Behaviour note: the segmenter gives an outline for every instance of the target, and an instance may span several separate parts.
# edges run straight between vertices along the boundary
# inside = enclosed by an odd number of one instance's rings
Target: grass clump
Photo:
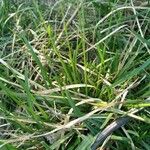
[[[150,11],[148,1],[129,1],[125,0],[119,1],[115,0],[99,1],[80,0],[74,1],[65,0],[40,2],[34,0],[28,1],[17,1],[1,0],[0,5],[0,82],[0,149],[53,149],[68,150],[89,149],[97,134],[103,130],[106,126],[114,120],[127,114],[134,119],[123,127],[115,132],[102,146],[112,149],[126,149],[127,145],[132,149],[150,149],[150,127],[149,129],[150,117],[149,103],[150,97],[150,44],[149,29]],[[144,108],[140,113],[132,115],[131,110],[134,108],[139,109]]]

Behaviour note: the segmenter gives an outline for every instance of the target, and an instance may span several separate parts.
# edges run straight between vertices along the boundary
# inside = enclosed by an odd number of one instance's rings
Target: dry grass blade
[[[72,85],[68,85],[57,88],[50,89],[48,90],[44,90],[36,92],[35,93],[42,95],[46,95],[51,94],[55,92],[58,92],[71,89],[85,87],[89,87],[93,88],[93,86],[92,85],[82,84],[76,84]]]

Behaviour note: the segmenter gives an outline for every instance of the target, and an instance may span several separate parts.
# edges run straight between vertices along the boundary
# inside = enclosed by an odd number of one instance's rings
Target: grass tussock
[[[47,150],[51,149],[68,150],[88,150],[95,139],[96,135],[114,120],[125,115],[131,116],[133,119],[123,127],[113,133],[110,138],[105,141],[101,147],[105,147],[109,149],[126,149],[139,150],[141,149],[150,150],[150,102],[150,12],[149,1],[107,0],[108,1],[84,0],[79,0],[75,1],[71,0],[45,1],[39,2],[35,0],[20,1],[14,0],[1,0],[0,3],[0,150],[11,150],[22,149],[26,150],[37,149]],[[131,110],[135,108],[138,109],[144,108],[138,113],[133,115]]]

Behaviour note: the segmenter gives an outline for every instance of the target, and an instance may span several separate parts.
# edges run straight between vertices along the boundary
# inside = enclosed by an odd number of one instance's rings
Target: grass
[[[0,3],[0,99],[0,150],[11,150],[22,149],[29,150],[33,149],[36,150],[40,149],[45,150],[53,149],[68,150],[89,150],[97,135],[101,131],[114,120],[123,116],[126,114],[132,117],[132,121],[112,134],[110,138],[106,139],[101,148],[116,149],[124,150],[128,148],[133,150],[150,149],[150,102],[150,32],[150,14],[149,1],[107,0],[108,1],[84,0],[70,1],[64,0],[48,3],[42,1],[38,3],[36,0],[20,1],[1,0]],[[140,109],[145,108],[139,113],[132,115],[130,111],[134,108]]]

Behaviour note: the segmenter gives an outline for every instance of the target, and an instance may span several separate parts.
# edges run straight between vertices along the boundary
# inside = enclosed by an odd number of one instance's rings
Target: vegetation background
[[[105,141],[100,147],[100,149],[115,150],[123,150],[127,149],[136,150],[150,150],[150,45],[150,9],[149,0],[63,0],[51,1],[25,0],[0,0],[0,149],[3,150],[56,150],[89,150],[97,135],[108,125],[117,118],[127,115],[134,119],[116,131],[109,137]],[[131,113],[134,108],[143,110],[136,114]]]

